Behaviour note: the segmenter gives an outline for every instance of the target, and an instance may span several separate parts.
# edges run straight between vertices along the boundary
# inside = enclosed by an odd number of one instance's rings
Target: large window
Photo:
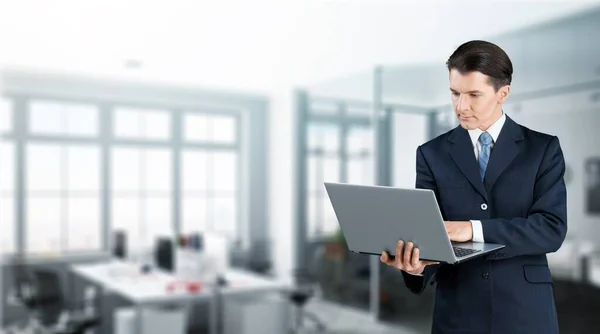
[[[173,170],[174,166],[173,153],[177,148],[171,144],[171,116],[166,110],[115,109],[115,139],[138,139],[135,143],[113,148],[112,167],[113,228],[127,230],[133,247],[148,247],[159,235],[173,235]],[[183,112],[181,120],[180,148],[180,159],[181,231],[185,233],[211,230],[221,232],[233,237],[238,237],[238,175],[239,167],[237,143],[237,119],[233,116],[192,112]]]
[[[167,149],[156,149],[128,148],[114,148],[112,158],[112,191],[113,209],[112,222],[113,228],[128,231],[128,239],[133,247],[147,247],[152,245],[156,237],[173,235],[172,204],[172,175],[171,168],[172,164],[171,151]]]
[[[356,184],[373,184],[373,133],[371,128],[362,123],[356,124],[346,121],[339,122],[309,122],[307,129],[307,199],[308,236],[315,237],[335,233],[339,228],[338,221],[324,187],[324,182],[344,182]]]
[[[206,114],[186,113],[184,120],[184,140],[188,142],[203,142],[218,143],[233,144],[237,142],[236,127],[236,119],[231,116],[212,114]]]
[[[29,118],[25,139],[25,187],[26,205],[25,250],[29,253],[79,252],[84,251],[99,250],[101,246],[101,205],[100,166],[101,162],[99,140],[99,111],[95,105],[60,102],[45,100],[35,100],[29,103]],[[78,143],[79,137],[87,141]]]
[[[15,237],[14,190],[15,160],[14,143],[7,139],[13,128],[13,122],[12,103],[6,99],[0,99],[0,254],[5,253],[12,253],[15,249]]]
[[[237,130],[237,119],[230,115],[189,113],[185,113],[183,133],[184,149],[182,153],[182,229],[185,233],[206,230],[217,231],[234,237],[238,227],[238,195],[239,191],[238,180],[238,170],[239,160],[235,145],[238,141]],[[200,143],[219,146],[208,149],[201,149],[193,148],[189,145]]]
[[[0,142],[0,252],[5,253],[14,251],[15,227],[14,202],[14,146],[12,143]]]
[[[184,232],[190,232],[208,230],[225,233],[233,236],[237,229],[237,199],[238,195],[237,176],[237,156],[234,152],[187,150],[182,155],[182,201],[183,205],[182,228]]]
[[[308,129],[308,222],[308,235],[312,236],[326,234],[330,234],[336,231],[339,226],[338,222],[328,197],[325,192],[324,182],[339,182],[341,179],[340,127],[335,125],[319,124],[311,124]]]
[[[374,183],[373,175],[374,175],[373,142],[373,131],[367,127],[351,127],[348,131],[346,139],[347,175],[347,181],[348,183],[369,185]]]
[[[136,140],[142,144],[122,146],[118,144],[112,148],[112,211],[112,228],[127,231],[129,243],[134,248],[145,247],[152,247],[157,237],[173,235],[172,203],[173,187],[172,167],[171,122],[171,113],[167,110],[132,108],[119,107],[114,110],[114,137],[117,144],[121,139],[130,140]],[[157,141],[159,144],[145,144]]]
[[[98,109],[93,105],[69,103],[43,100],[31,101],[29,117],[30,118],[29,127],[29,133],[36,135],[53,135],[62,137],[67,136],[72,136],[76,137],[81,136],[85,137],[98,135],[99,127],[98,116]]]
[[[239,144],[239,119],[235,114],[211,113],[128,107],[108,107],[101,112],[98,105],[60,101],[35,99],[25,101],[22,120],[27,122],[14,122],[13,104],[8,100],[0,100],[0,253],[16,252],[18,234],[15,211],[22,207],[25,219],[23,229],[24,251],[33,254],[49,254],[100,250],[104,243],[102,222],[107,222],[111,229],[126,230],[131,247],[150,247],[158,236],[175,234],[173,217],[181,217],[181,232],[214,230],[225,233],[234,238],[240,237],[239,218],[239,177],[240,173]],[[15,196],[17,170],[22,170],[24,190],[22,203]],[[15,140],[23,140],[22,165],[18,165]],[[110,162],[106,174],[103,169],[106,159]],[[176,196],[180,197],[180,206],[174,206]],[[106,207],[112,208],[110,212],[101,211]],[[174,210],[180,210],[179,215],[174,215]],[[175,175],[179,176],[177,185]],[[174,128],[181,130],[173,133]]]
[[[27,197],[27,223],[26,236],[27,244],[26,248],[29,253],[40,253],[78,251],[99,250],[101,245],[100,210],[100,165],[99,148],[80,145],[65,145],[41,143],[29,143],[27,147],[26,159],[28,168],[26,173]]]
[[[159,140],[168,140],[171,136],[171,120],[170,113],[164,110],[127,108],[120,107],[115,110],[114,134],[116,138],[136,139]]]

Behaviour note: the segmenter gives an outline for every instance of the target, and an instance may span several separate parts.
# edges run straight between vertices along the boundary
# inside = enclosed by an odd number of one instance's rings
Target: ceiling
[[[195,85],[213,88],[263,92],[291,86],[326,87],[329,79],[369,70],[376,64],[397,64],[440,61],[454,48],[465,39],[481,38],[580,11],[595,5],[598,1],[428,1],[322,1],[312,0],[285,1],[265,0],[245,1],[219,0],[162,1],[120,0],[84,1],[77,0],[33,1],[21,0],[3,4],[0,10],[0,40],[3,45],[0,60],[1,64],[84,74],[96,77],[108,76],[118,78]]]

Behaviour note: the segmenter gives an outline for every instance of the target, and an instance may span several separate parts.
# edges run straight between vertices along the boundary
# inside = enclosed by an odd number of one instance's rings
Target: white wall
[[[296,141],[294,96],[291,88],[277,92],[272,96],[270,112],[270,140],[269,145],[270,151],[269,184],[270,188],[269,195],[270,232],[273,243],[273,260],[275,272],[283,279],[289,278],[292,273],[293,264],[295,258],[294,245],[295,240],[294,235],[296,209],[296,187],[295,183],[298,167],[296,161]]]
[[[416,174],[416,148],[428,140],[428,115],[411,114],[395,113],[393,119],[393,154],[392,158],[393,164],[393,185],[398,187],[411,188],[415,188]]]

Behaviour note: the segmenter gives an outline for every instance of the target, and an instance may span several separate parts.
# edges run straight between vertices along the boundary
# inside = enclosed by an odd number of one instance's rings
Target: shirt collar
[[[498,137],[505,122],[506,116],[503,111],[500,119],[499,119],[486,130],[492,137],[494,143],[496,142]],[[475,146],[477,143],[480,136],[484,131],[478,128],[474,129],[468,130],[472,143]]]

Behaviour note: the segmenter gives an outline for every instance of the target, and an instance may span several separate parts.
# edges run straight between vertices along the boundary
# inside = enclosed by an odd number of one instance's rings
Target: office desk
[[[138,265],[114,260],[103,263],[71,266],[71,272],[75,275],[85,279],[112,293],[118,294],[132,303],[136,311],[136,333],[141,334],[141,312],[143,307],[176,304],[188,306],[197,301],[208,300],[211,306],[209,320],[210,334],[218,334],[219,314],[215,297],[248,293],[279,291],[288,288],[287,284],[245,271],[239,270],[228,270],[224,276],[228,284],[222,287],[218,287],[212,284],[204,284],[201,290],[193,294],[183,290],[168,291],[168,286],[178,281],[177,277],[169,273],[154,269],[149,274],[142,274]]]

